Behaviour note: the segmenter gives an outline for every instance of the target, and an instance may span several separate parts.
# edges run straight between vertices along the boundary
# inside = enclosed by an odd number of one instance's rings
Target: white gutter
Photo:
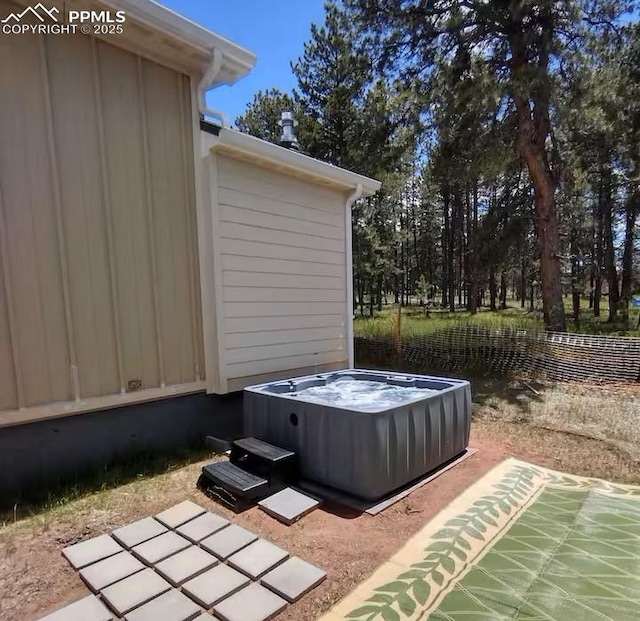
[[[232,84],[249,73],[256,63],[256,56],[248,50],[186,18],[153,0],[100,0],[101,4],[111,8],[125,10],[128,19],[133,19],[176,40],[209,56],[214,49],[219,49],[223,54],[223,63],[218,73],[218,84]]]
[[[345,249],[346,279],[346,306],[347,310],[346,325],[347,357],[347,364],[350,369],[355,368],[354,344],[354,336],[353,317],[354,313],[353,302],[353,259],[352,236],[352,206],[355,201],[362,197],[363,193],[363,188],[362,184],[358,183],[353,192],[346,200],[345,207]]]
[[[200,81],[197,88],[198,106],[199,111],[202,116],[208,115],[217,118],[221,121],[223,128],[231,126],[225,113],[207,107],[206,100],[206,91],[218,85],[213,86],[217,77],[221,70],[224,58],[224,53],[218,48],[214,48],[211,54],[211,62]]]

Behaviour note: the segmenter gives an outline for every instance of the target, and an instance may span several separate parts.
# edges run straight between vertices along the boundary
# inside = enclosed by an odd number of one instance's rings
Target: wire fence
[[[640,338],[613,336],[560,333],[518,329],[507,327],[495,328],[473,325],[455,325],[421,335],[358,336],[354,339],[357,366],[375,366],[407,371],[439,373],[461,373],[485,375],[503,375],[534,379],[609,383],[618,382],[640,382]]]

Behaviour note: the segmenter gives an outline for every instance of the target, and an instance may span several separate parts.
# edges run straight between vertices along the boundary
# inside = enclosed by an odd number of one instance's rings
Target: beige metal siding
[[[194,195],[192,112],[188,77],[100,41],[80,35],[70,36],[0,36],[0,335],[0,411],[57,402],[107,396],[134,388],[139,380],[143,389],[200,382],[204,374]],[[15,7],[0,0],[0,14],[6,14]]]
[[[220,250],[224,324],[223,351],[229,390],[235,389],[264,377],[283,377],[289,373],[339,368],[346,366],[346,298],[344,208],[345,197],[340,191],[324,188],[299,179],[226,156],[217,156]]]
[[[13,308],[4,316],[13,320],[8,327],[12,334],[12,353],[14,369],[21,377],[20,385],[15,386],[16,401],[7,404],[10,408],[48,401],[66,400],[72,397],[70,367],[57,230],[51,162],[48,153],[48,133],[44,93],[44,69],[39,38],[2,36],[0,41],[0,187],[2,210],[2,239],[3,269],[5,273],[3,295]],[[11,380],[2,378],[2,385]]]
[[[85,36],[73,41],[50,36],[46,43],[56,168],[60,186],[66,261],[70,284],[70,299],[79,382],[84,397],[120,392],[120,384],[115,357],[115,335],[108,278],[109,260],[107,240],[104,234],[107,226],[103,205],[101,186],[99,136],[91,57],[91,40]],[[73,88],[76,81],[90,88]]]

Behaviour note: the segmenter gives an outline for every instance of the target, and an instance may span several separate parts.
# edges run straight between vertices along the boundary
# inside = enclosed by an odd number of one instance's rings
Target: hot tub
[[[244,392],[244,421],[246,434],[298,453],[301,476],[367,500],[376,500],[431,471],[464,452],[468,446],[471,417],[471,396],[469,383],[463,380],[397,373],[362,370],[345,370],[247,387]]]

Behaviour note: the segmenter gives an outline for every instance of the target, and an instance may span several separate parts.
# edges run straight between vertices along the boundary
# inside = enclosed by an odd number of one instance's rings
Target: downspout
[[[198,100],[198,109],[203,118],[206,115],[212,116],[220,120],[223,127],[230,127],[229,120],[225,113],[207,107],[206,102],[206,93],[209,89],[221,70],[224,56],[220,49],[214,48],[212,52],[212,57],[211,62],[208,67],[199,83],[197,88]]]
[[[362,184],[357,184],[352,194],[346,199],[345,208],[345,235],[346,243],[345,247],[346,279],[347,298],[346,299],[347,306],[346,329],[347,353],[347,360],[348,368],[355,368],[354,351],[353,304],[353,260],[352,237],[352,206],[355,201],[362,197],[363,192],[363,188]]]

